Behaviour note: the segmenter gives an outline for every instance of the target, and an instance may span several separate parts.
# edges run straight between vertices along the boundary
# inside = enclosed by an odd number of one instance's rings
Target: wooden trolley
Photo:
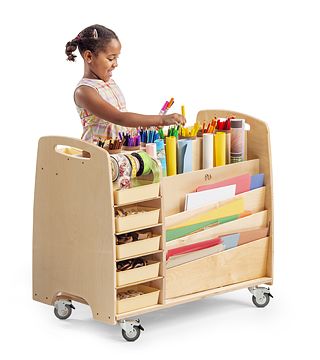
[[[110,155],[103,149],[89,143],[72,138],[51,136],[41,138],[39,142],[35,186],[33,242],[33,299],[54,306],[54,313],[61,319],[67,319],[73,310],[72,300],[89,305],[94,319],[113,325],[119,323],[125,340],[134,341],[139,337],[142,327],[139,320],[133,319],[138,315],[210,296],[243,288],[250,288],[255,306],[264,307],[271,296],[269,288],[257,286],[263,284],[273,285],[273,213],[271,157],[268,127],[264,122],[244,114],[226,110],[205,110],[198,113],[197,119],[200,123],[215,116],[219,118],[234,116],[245,119],[250,126],[247,136],[247,160],[239,163],[199,170],[161,178],[160,182],[130,189],[114,191],[111,175]],[[170,243],[166,242],[166,228],[178,217],[183,220],[185,194],[193,191],[198,186],[215,182],[246,173],[255,174],[264,172],[264,187],[240,195],[253,210],[253,214],[243,219],[203,230],[209,236],[217,235],[248,228],[268,226],[269,232],[267,237],[171,268],[166,269],[166,252]],[[154,238],[136,242],[135,246],[116,245],[116,235],[140,229],[152,229]],[[145,216],[123,220],[120,224],[115,217],[115,209],[124,206],[142,206],[150,209]],[[141,268],[125,271],[121,274],[116,271],[116,263],[121,260],[141,256],[149,260],[148,265]],[[117,293],[127,289],[136,289],[144,293],[131,299],[117,300]],[[59,150],[59,146],[76,148],[90,153],[90,158],[74,156]],[[194,164],[195,168],[201,168],[201,150]],[[201,138],[196,138],[195,147],[202,148]]]

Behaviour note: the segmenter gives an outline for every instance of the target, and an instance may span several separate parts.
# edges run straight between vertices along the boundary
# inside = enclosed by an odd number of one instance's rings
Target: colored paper
[[[168,137],[166,137],[166,152],[167,170],[167,174],[168,176],[175,175],[177,174],[176,159],[176,137],[172,136]]]
[[[217,132],[215,135],[214,144],[215,166],[222,166],[226,164],[226,133],[222,132]]]
[[[237,246],[239,242],[240,236],[240,234],[238,233],[234,234],[232,234],[224,236],[221,236],[221,240],[224,246],[225,251],[226,250]]]
[[[228,222],[236,220],[240,218],[240,214],[236,214],[217,219],[213,219],[203,222],[172,229],[168,229],[166,232],[166,241],[170,241],[185,236],[203,229],[210,226],[214,226]]]
[[[250,190],[251,178],[250,174],[245,174],[239,176],[227,179],[213,184],[205,185],[197,187],[196,191],[202,191],[217,188],[224,186],[235,184],[236,184],[236,195]]]
[[[269,231],[268,227],[263,227],[265,228],[261,228],[252,230],[244,231],[240,232],[240,238],[238,244],[238,246],[241,245],[248,243],[252,241],[260,239],[268,236],[268,231]]]
[[[192,160],[193,162],[192,153],[192,140],[185,139],[182,139],[178,140],[178,171],[179,175],[181,173],[188,172],[192,171]]]
[[[264,174],[262,173],[260,174],[252,175],[251,177],[250,190],[253,190],[257,188],[265,186],[264,185]]]
[[[212,168],[214,165],[214,135],[211,133],[207,133],[203,134],[203,169],[210,168]]]
[[[200,242],[192,244],[171,249],[167,251],[166,259],[168,260],[170,257],[188,253],[190,252],[199,250],[211,247],[219,244],[222,242],[220,238],[218,236],[217,238]]]
[[[235,184],[227,186],[198,192],[195,192],[186,194],[185,210],[193,210],[208,205],[212,204],[213,205],[221,201],[229,200],[235,196],[236,186]]]
[[[176,228],[195,224],[204,222],[221,218],[226,217],[231,215],[240,214],[244,211],[244,198],[238,198],[220,206],[214,208],[205,212],[206,213],[201,213],[195,216],[188,220],[182,222],[177,225],[167,228],[172,229]]]
[[[175,266],[181,265],[185,263],[199,259],[204,257],[209,256],[222,251],[224,250],[224,248],[223,244],[218,244],[220,245],[213,246],[205,249],[194,251],[189,253],[171,257],[166,263],[166,268],[171,268]]]

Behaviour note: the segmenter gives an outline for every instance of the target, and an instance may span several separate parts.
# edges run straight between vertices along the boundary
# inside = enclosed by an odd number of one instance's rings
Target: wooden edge
[[[186,303],[197,300],[200,300],[206,297],[229,292],[240,289],[263,284],[268,284],[272,283],[272,278],[265,277],[259,278],[226,286],[197,293],[167,300],[164,304],[160,304],[145,308],[129,312],[116,315],[116,319],[117,321],[131,317],[140,315],[154,311],[159,310],[177,305]]]

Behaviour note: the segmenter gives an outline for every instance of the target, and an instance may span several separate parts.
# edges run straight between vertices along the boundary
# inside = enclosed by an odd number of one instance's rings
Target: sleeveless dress
[[[76,105],[77,111],[80,117],[83,128],[81,139],[90,142],[97,142],[101,136],[111,139],[119,138],[119,132],[123,132],[130,131],[130,128],[120,126],[98,117],[87,110]],[[120,89],[112,78],[107,82],[97,79],[82,78],[77,85],[76,89],[80,86],[88,86],[94,88],[105,101],[112,105],[120,111],[125,112],[126,111],[126,106],[125,99]]]

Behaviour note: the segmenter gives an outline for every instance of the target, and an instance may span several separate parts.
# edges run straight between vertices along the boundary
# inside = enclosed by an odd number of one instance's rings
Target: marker
[[[166,101],[161,109],[159,113],[159,115],[164,115],[168,106],[169,102],[167,101]]]
[[[185,107],[183,104],[181,107],[181,112],[182,116],[186,117],[185,116]]]
[[[172,105],[174,101],[174,98],[171,98],[167,107],[168,110]]]

